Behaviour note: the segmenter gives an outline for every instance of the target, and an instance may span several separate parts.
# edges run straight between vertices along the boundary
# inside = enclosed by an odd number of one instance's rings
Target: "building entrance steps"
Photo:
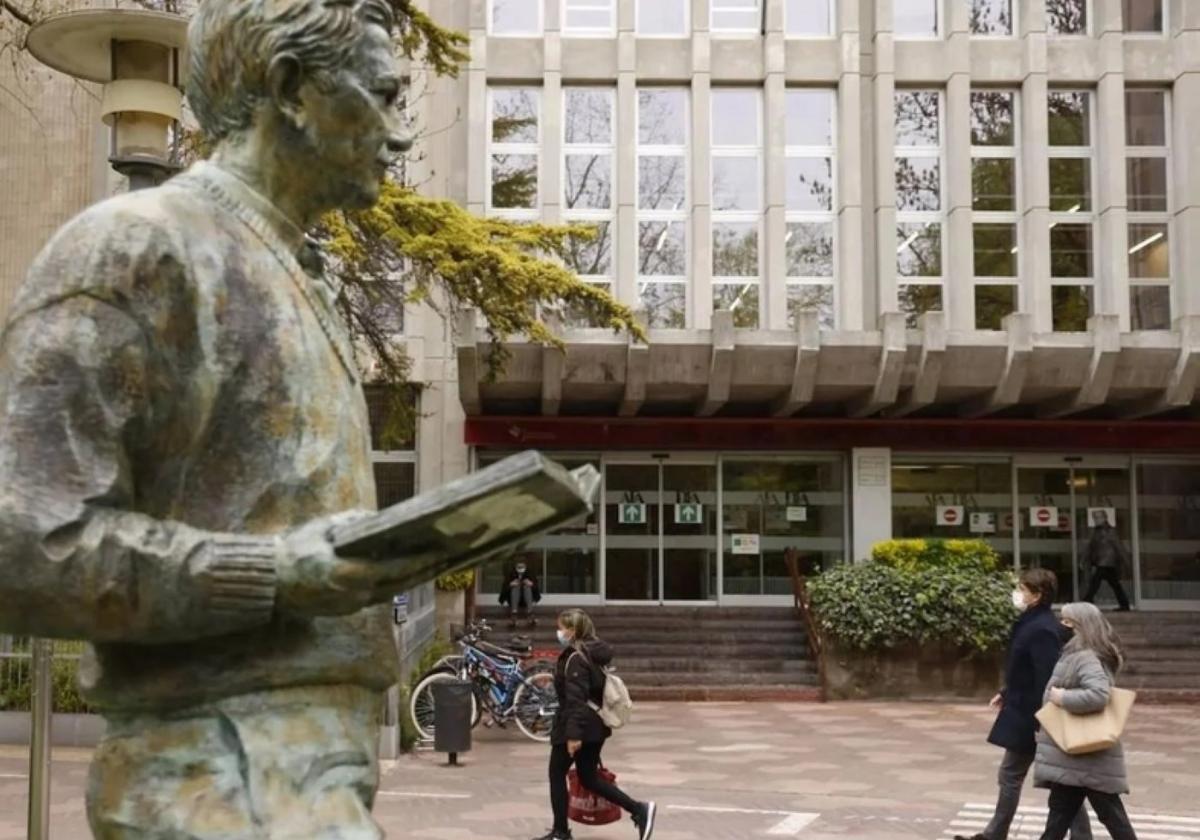
[[[820,700],[820,689],[816,664],[811,660],[803,625],[792,608],[682,607],[649,605],[641,606],[584,607],[597,625],[598,634],[615,647],[617,670],[629,687],[633,700],[737,701],[744,700],[796,701]],[[536,612],[540,624],[530,631],[522,622],[517,632],[532,636],[535,649],[557,649],[555,617],[561,608],[541,606]],[[509,631],[506,611],[492,605],[477,611],[495,627],[494,639],[503,640]]]
[[[1133,611],[1123,613],[1106,611],[1106,616],[1118,634],[1126,654],[1127,664],[1117,681],[1123,686],[1137,691],[1141,702],[1200,702],[1200,612],[1177,612]]]

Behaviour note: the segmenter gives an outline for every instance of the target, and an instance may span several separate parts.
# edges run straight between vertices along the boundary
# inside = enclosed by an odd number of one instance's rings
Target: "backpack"
[[[597,668],[585,652],[578,650],[592,668],[601,672],[605,678],[602,694],[602,702],[598,704],[589,700],[588,705],[608,728],[615,730],[620,729],[631,720],[633,704],[626,685],[622,679],[616,675],[612,666]]]

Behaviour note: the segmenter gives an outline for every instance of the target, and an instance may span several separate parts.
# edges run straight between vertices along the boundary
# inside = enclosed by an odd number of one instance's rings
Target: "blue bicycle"
[[[486,622],[478,622],[470,626],[458,642],[460,654],[442,658],[417,684],[410,699],[411,718],[420,737],[431,741],[434,736],[435,705],[433,688],[437,683],[462,680],[472,683],[472,727],[477,726],[487,711],[488,726],[497,725],[504,728],[509,721],[514,722],[523,734],[536,741],[547,742],[558,704],[553,684],[553,660],[530,659],[531,646],[528,640],[514,638],[507,648],[492,644],[481,638],[491,629]]]

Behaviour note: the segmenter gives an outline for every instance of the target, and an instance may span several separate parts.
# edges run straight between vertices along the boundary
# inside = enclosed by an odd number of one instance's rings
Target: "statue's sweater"
[[[345,617],[302,620],[281,617],[275,609],[275,535],[316,517],[348,509],[375,509],[367,414],[349,343],[323,279],[300,268],[303,235],[243,182],[209,164],[200,164],[160,187],[116,197],[89,209],[65,226],[37,257],[0,340],[0,632],[89,640],[92,644],[80,673],[86,699],[107,712],[155,711],[284,686],[353,684],[381,691],[396,681],[397,664],[386,605]]]

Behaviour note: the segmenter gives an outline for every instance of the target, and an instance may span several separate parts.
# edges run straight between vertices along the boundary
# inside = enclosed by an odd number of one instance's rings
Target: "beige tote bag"
[[[1099,712],[1083,715],[1074,714],[1048,701],[1035,716],[1051,738],[1066,754],[1077,755],[1101,751],[1115,746],[1120,740],[1136,697],[1135,691],[1115,687],[1111,689],[1109,702],[1106,708]]]

